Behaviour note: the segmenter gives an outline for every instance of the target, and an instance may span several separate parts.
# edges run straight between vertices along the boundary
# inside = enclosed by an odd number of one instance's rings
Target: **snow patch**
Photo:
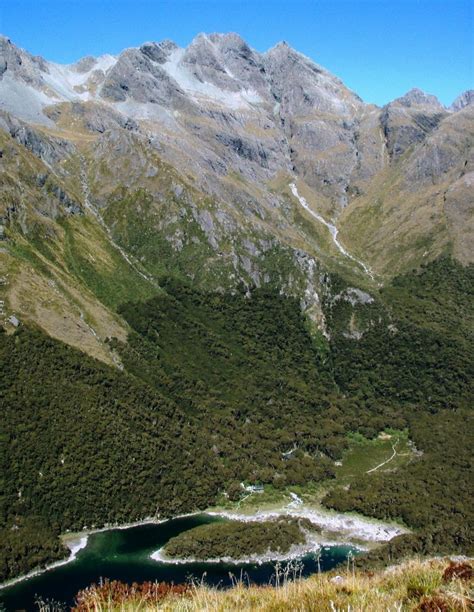
[[[43,114],[44,107],[51,104],[53,100],[44,93],[23,82],[14,79],[10,74],[6,73],[0,83],[0,110],[6,111],[19,118],[29,122],[38,123],[50,126],[55,124]]]
[[[71,101],[79,99],[82,100],[88,100],[90,96],[89,92],[79,93],[73,88],[84,83],[87,79],[88,73],[82,74],[76,72],[67,66],[51,63],[48,65],[49,73],[42,73],[43,79],[55,95],[58,100],[64,100]]]
[[[101,70],[105,73],[117,63],[117,57],[109,54],[105,54],[98,57],[94,66],[91,72],[97,70]]]
[[[181,89],[185,91],[197,101],[201,98],[207,98],[224,105],[235,109],[259,103],[263,101],[254,89],[242,89],[236,92],[227,90],[223,90],[211,83],[200,81],[191,73],[187,67],[182,64],[182,60],[185,53],[185,49],[179,48],[172,51],[168,57],[168,59],[162,66],[169,76],[175,80]],[[232,73],[227,71],[228,76],[233,77]]]

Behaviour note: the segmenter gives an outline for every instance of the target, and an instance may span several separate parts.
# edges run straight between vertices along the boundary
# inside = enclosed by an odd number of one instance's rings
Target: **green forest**
[[[401,536],[368,555],[369,560],[385,562],[410,553],[451,553],[455,551],[473,554],[474,548],[472,528],[474,517],[472,506],[474,476],[472,461],[472,450],[474,443],[473,404],[474,386],[474,266],[464,267],[448,258],[443,258],[421,268],[418,272],[395,278],[392,284],[382,289],[378,302],[368,306],[373,311],[363,337],[356,341],[348,339],[341,331],[349,315],[338,303],[328,309],[334,332],[331,344],[335,379],[339,389],[351,397],[365,397],[367,401],[388,401],[398,410],[407,423],[410,437],[421,456],[397,472],[380,472],[355,480],[349,489],[333,488],[324,500],[325,505],[341,511],[353,510],[382,519],[395,519],[414,529],[414,534]]]
[[[205,560],[229,557],[233,559],[247,558],[253,555],[260,555],[270,553],[284,554],[288,552],[293,545],[303,544],[307,541],[304,530],[315,529],[307,519],[302,520],[279,517],[273,520],[257,522],[231,522],[214,523],[199,526],[184,532],[169,540],[164,547],[164,552],[167,556],[180,559],[187,558]]]
[[[377,473],[357,480],[348,490],[333,488],[324,503],[340,510],[356,510],[372,516],[401,520],[415,530],[368,555],[376,561],[412,552],[472,552],[472,466],[468,452],[472,448],[473,312],[474,269],[442,258],[381,288],[370,303],[353,303],[341,297],[350,289],[341,278],[331,275],[324,305],[330,340],[312,335],[297,300],[264,288],[223,293],[200,291],[180,279],[162,278],[160,294],[146,301],[122,304],[118,310],[131,327],[127,344],[110,337],[110,346],[120,354],[125,370],[114,369],[26,325],[12,334],[0,333],[2,429],[0,434],[2,470],[0,517],[0,575],[3,580],[67,555],[58,537],[61,532],[203,509],[213,503],[223,491],[236,498],[240,481],[283,486],[332,481],[335,463],[348,447],[348,433],[358,432],[370,439],[386,428],[407,429],[421,456],[394,473]],[[349,322],[361,332],[357,338],[347,333]]]

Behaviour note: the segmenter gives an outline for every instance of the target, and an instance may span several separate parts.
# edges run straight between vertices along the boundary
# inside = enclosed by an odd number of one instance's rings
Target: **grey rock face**
[[[425,93],[418,89],[413,89],[402,97],[395,100],[384,107],[380,118],[382,127],[386,138],[388,152],[394,159],[398,159],[408,148],[421,142],[432,132],[447,115],[447,112],[439,102],[436,97]]]
[[[186,50],[180,63],[189,69],[190,73],[199,81],[203,83],[211,83],[222,89],[233,91],[238,90],[238,85],[230,75],[226,72],[225,67],[219,56],[218,49],[206,35],[200,35],[192,42]]]
[[[428,94],[420,89],[414,88],[401,97],[393,101],[401,105],[409,108],[414,107],[421,107],[419,106],[427,107],[442,111],[444,108],[435,95]]]
[[[474,104],[474,91],[472,88],[471,90],[467,90],[461,94],[455,99],[450,108],[454,111],[458,111],[461,110],[467,106]]]
[[[73,67],[77,72],[81,73],[85,73],[90,71],[96,66],[97,62],[96,58],[92,56],[88,56],[83,58],[74,64]]]
[[[246,160],[259,163],[264,168],[268,168],[267,155],[265,149],[257,144],[253,143],[249,140],[245,140],[239,137],[235,137],[224,134],[217,134],[216,139],[228,147],[240,157]]]
[[[7,70],[18,79],[34,87],[40,88],[44,84],[40,73],[47,69],[45,61],[41,58],[35,57],[17,47],[6,37],[0,36],[0,80]]]
[[[18,119],[12,117],[8,114],[0,111],[0,127],[9,133],[19,144],[23,145],[35,155],[48,165],[56,165],[75,151],[75,147],[69,142],[60,138],[47,137]]]
[[[351,116],[356,108],[363,103],[360,98],[346,88],[341,81],[319,66],[301,54],[295,51],[285,43],[280,43],[263,55],[263,61],[266,73],[268,77],[274,99],[281,104],[280,113],[283,118],[288,115],[295,116],[317,112],[334,113],[340,116]]]
[[[396,160],[410,147],[422,142],[447,115],[435,97],[415,89],[385,107],[378,116],[378,110],[365,104],[336,77],[283,42],[263,54],[256,52],[237,34],[201,34],[184,50],[169,41],[144,43],[140,48],[124,50],[116,60],[105,62],[88,56],[63,71],[16,48],[8,39],[0,39],[0,79],[7,79],[11,89],[10,103],[2,108],[11,112],[18,108],[19,116],[29,120],[58,121],[62,110],[40,111],[47,103],[44,96],[52,95],[51,103],[65,100],[72,101],[72,115],[80,117],[85,128],[94,132],[120,128],[138,130],[143,119],[147,120],[152,143],[161,153],[184,171],[192,167],[203,187],[223,196],[225,188],[215,179],[236,171],[249,181],[261,183],[280,170],[297,174],[331,202],[334,209],[347,205],[351,198],[363,192],[366,184],[386,161],[385,149]],[[58,79],[67,78],[70,71],[84,77],[80,85],[57,88]],[[44,98],[33,98],[31,91],[16,90],[18,81],[32,85]],[[457,105],[465,104],[470,100],[468,91]],[[22,97],[31,112],[17,103]],[[94,100],[105,103],[93,110]]]
[[[157,176],[157,168],[143,157],[141,149],[149,149],[171,165],[199,190],[231,206],[239,215],[273,224],[278,232],[296,232],[291,206],[282,193],[282,184],[292,175],[303,180],[313,193],[327,218],[337,218],[351,201],[370,192],[371,181],[381,170],[400,165],[400,178],[412,192],[420,185],[440,184],[467,160],[472,123],[467,114],[474,94],[466,91],[452,106],[455,113],[447,111],[435,97],[415,88],[382,109],[366,104],[337,78],[283,42],[263,54],[254,50],[237,34],[201,34],[184,50],[170,41],[144,43],[141,47],[124,50],[118,57],[84,58],[72,66],[59,66],[34,57],[17,48],[7,39],[0,39],[0,108],[28,120],[27,124],[5,128],[40,158],[56,167],[65,155],[72,154],[59,139],[52,139],[31,128],[32,122],[43,121],[94,134],[96,147],[104,149],[99,159],[129,154],[134,173],[119,178],[128,185]],[[133,150],[132,136],[136,136],[141,150]],[[273,190],[274,179],[279,185]]]
[[[223,90],[236,92],[240,90],[253,89],[266,95],[268,89],[261,57],[249,47],[241,37],[236,34],[229,34],[225,35],[215,34],[207,35],[201,34],[191,43],[184,53],[181,62],[197,80],[203,83],[209,83]]]
[[[457,179],[460,174],[468,173],[474,166],[474,155],[473,151],[474,141],[474,106],[469,106],[458,112],[450,115],[427,137],[423,146],[418,149],[416,154],[409,159],[404,166],[406,184],[416,189],[420,182],[426,184],[436,184],[447,180],[450,173],[454,172]]]
[[[235,33],[222,36],[210,35],[211,42],[216,40],[221,56],[228,71],[230,71],[234,78],[238,79],[243,83],[261,92],[266,91],[267,85],[263,63],[260,55],[253,51],[243,39]]]
[[[177,109],[186,104],[186,99],[179,87],[160,66],[158,66],[150,59],[148,55],[136,49],[129,49],[121,54],[118,61],[113,68],[109,71],[100,91],[100,96],[113,102],[121,102],[130,98],[136,102],[162,104],[166,106],[174,105]]]
[[[294,171],[305,179],[308,184],[331,199],[335,205],[346,205],[350,182],[364,179],[371,175],[368,165],[373,166],[372,159],[380,149],[379,138],[375,139],[372,146],[368,131],[373,131],[362,117],[367,107],[358,96],[346,88],[341,81],[307,58],[291,49],[286,43],[281,43],[264,54],[264,66],[274,100],[275,113],[288,140]],[[369,165],[363,162],[366,152],[371,161]]]
[[[53,200],[52,204],[53,214],[57,213],[54,208],[58,208],[54,204],[59,204],[60,209],[68,214],[82,214],[83,212],[81,205],[67,194],[62,187],[55,183],[54,179],[49,175],[39,174],[36,181],[38,186],[43,188],[48,195]]]
[[[158,63],[162,64],[166,62],[168,58],[171,51],[177,49],[177,45],[171,41],[164,41],[160,43],[152,42],[144,43],[140,48],[140,52],[151,60]]]

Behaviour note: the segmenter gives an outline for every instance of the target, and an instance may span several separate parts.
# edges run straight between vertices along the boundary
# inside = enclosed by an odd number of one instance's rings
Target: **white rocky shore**
[[[54,562],[44,567],[33,570],[25,575],[19,576],[10,580],[0,584],[0,590],[13,585],[27,579],[31,578],[49,570],[56,568],[69,563],[75,560],[79,551],[87,546],[88,537],[86,534],[64,543],[70,549],[70,554],[68,558]]]
[[[181,565],[179,564],[197,563],[214,564],[223,563],[231,565],[251,564],[255,564],[259,565],[270,562],[287,561],[299,559],[309,554],[316,554],[324,547],[328,547],[342,544],[339,542],[322,542],[318,534],[307,534],[307,539],[304,544],[294,545],[285,553],[281,553],[270,551],[263,554],[254,554],[247,557],[234,558],[228,556],[210,559],[186,558],[172,558],[166,555],[164,547],[149,555],[153,560],[163,563]],[[358,546],[359,551],[364,549]]]
[[[361,551],[370,549],[378,543],[386,542],[397,536],[409,531],[400,525],[389,524],[357,515],[349,514],[343,514],[328,510],[311,506],[305,506],[302,500],[294,493],[290,493],[292,501],[284,507],[261,510],[246,513],[235,511],[207,510],[207,515],[243,522],[263,522],[282,516],[288,516],[292,518],[304,518],[309,520],[320,528],[321,532],[307,532],[307,539],[305,544],[292,546],[287,553],[281,554],[270,551],[263,555],[251,555],[245,558],[236,558],[227,557],[205,560],[193,558],[172,558],[166,555],[164,547],[152,553],[151,558],[157,562],[173,564],[198,563],[223,563],[232,564],[255,563],[259,564],[275,561],[286,561],[299,558],[309,554],[316,554],[324,547],[347,545],[354,547]]]
[[[335,537],[338,543],[345,542],[350,543],[355,540],[369,543],[386,542],[397,536],[409,531],[400,525],[389,524],[356,515],[339,513],[304,505],[292,506],[291,504],[281,509],[260,510],[254,513],[242,513],[231,511],[210,511],[206,513],[212,516],[218,516],[232,520],[247,522],[252,521],[265,521],[280,516],[285,515],[296,518],[305,518],[321,528],[323,533],[330,535],[332,541]]]

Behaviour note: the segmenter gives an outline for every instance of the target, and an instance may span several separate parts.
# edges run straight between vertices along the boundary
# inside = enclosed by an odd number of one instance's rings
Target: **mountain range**
[[[474,229],[474,90],[463,92],[448,109],[433,96],[415,88],[382,108],[366,103],[335,76],[283,42],[264,53],[256,52],[237,34],[200,34],[184,50],[171,41],[145,43],[114,56],[86,57],[71,65],[60,65],[31,54],[0,36],[0,403],[1,407],[0,578],[12,578],[67,555],[59,537],[63,533],[197,511],[240,496],[242,482],[277,495],[306,487],[331,509],[404,522],[407,531],[368,555],[369,561],[386,563],[405,554],[472,553],[472,461]],[[340,484],[340,469],[354,443],[372,444],[394,434],[407,448],[392,464],[384,461]]]
[[[416,89],[381,108],[364,102],[337,78],[283,42],[262,54],[252,49],[236,34],[199,34],[185,50],[170,41],[147,43],[114,56],[86,57],[71,65],[56,64],[16,47],[8,38],[0,37],[0,109],[1,169],[0,230],[3,241],[5,316],[33,320],[50,334],[105,360],[111,360],[101,341],[108,335],[124,336],[124,326],[109,309],[123,297],[99,295],[71,250],[63,221],[71,226],[78,257],[85,261],[89,276],[128,277],[127,283],[148,296],[160,274],[171,272],[190,277],[200,286],[222,290],[240,285],[271,285],[299,298],[312,320],[324,331],[324,317],[320,308],[324,270],[339,271],[363,286],[376,284],[448,252],[464,264],[473,260],[474,92],[463,92],[448,109],[433,96]],[[16,240],[42,261],[43,270],[8,247]],[[368,277],[362,264],[374,273]],[[294,192],[304,199],[306,210]]]

